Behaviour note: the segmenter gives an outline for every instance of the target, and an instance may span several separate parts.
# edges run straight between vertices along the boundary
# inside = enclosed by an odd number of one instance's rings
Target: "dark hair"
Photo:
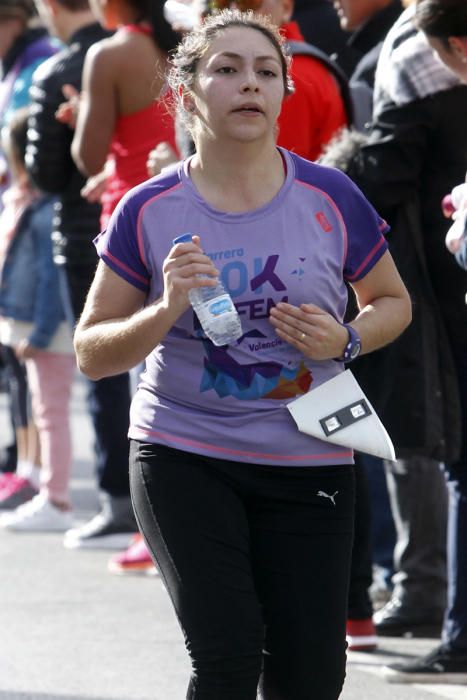
[[[168,81],[178,105],[178,114],[181,121],[191,131],[193,120],[185,110],[181,96],[181,89],[190,90],[194,84],[198,63],[207,50],[214,39],[223,31],[232,27],[244,27],[256,30],[263,34],[270,42],[277,51],[281,64],[285,96],[291,94],[294,89],[293,83],[289,73],[290,59],[286,51],[284,40],[277,28],[267,17],[249,11],[245,12],[226,9],[209,16],[201,25],[185,35],[171,58],[171,67],[168,74]]]
[[[467,0],[417,0],[416,4],[415,21],[416,26],[428,36],[441,39],[445,44],[450,36],[462,37],[467,36]]]
[[[33,0],[1,0],[0,9],[0,17],[18,17],[27,20],[33,17],[36,13],[36,12]]]
[[[71,12],[77,12],[84,11],[89,9],[89,4],[88,0],[57,0],[59,4],[67,9]]]
[[[14,158],[19,164],[24,164],[27,142],[28,120],[30,112],[29,107],[24,107],[15,111],[10,118],[6,127],[5,128],[9,135],[11,151]]]
[[[180,40],[180,35],[173,30],[171,26],[165,18],[163,10],[164,0],[127,0],[129,4],[137,13],[137,21],[141,22],[145,21],[150,23],[152,27],[154,40],[159,48],[168,53],[174,49]]]

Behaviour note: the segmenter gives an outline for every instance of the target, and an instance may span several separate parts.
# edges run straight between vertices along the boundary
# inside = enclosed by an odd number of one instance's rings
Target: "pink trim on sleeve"
[[[132,277],[143,283],[147,286],[149,285],[148,278],[146,278],[133,271],[133,270],[124,263],[117,258],[106,248],[102,253],[102,257],[106,257],[113,262],[113,263]]]
[[[178,183],[158,194],[147,200],[141,208],[138,214],[137,223],[137,243],[140,256],[142,260],[146,267],[148,267],[148,265],[144,249],[143,239],[142,224],[142,218],[146,207],[157,199],[166,195],[181,187],[183,183],[179,182]]]
[[[368,254],[360,265],[355,272],[351,276],[347,276],[346,279],[350,281],[354,280],[358,277],[361,272],[367,265],[373,256],[374,257],[377,252],[386,241],[385,237],[381,237],[379,241]]]

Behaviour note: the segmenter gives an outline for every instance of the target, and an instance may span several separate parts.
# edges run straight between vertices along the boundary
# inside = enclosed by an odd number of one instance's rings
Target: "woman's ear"
[[[183,107],[187,112],[194,113],[196,109],[195,102],[191,94],[183,91],[181,91],[180,96],[182,103]]]
[[[452,51],[458,59],[462,61],[463,63],[467,63],[467,37],[462,37],[452,36],[448,38],[449,45]]]

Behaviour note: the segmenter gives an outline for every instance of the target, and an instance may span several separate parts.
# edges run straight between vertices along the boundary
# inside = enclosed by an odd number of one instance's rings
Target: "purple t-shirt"
[[[115,273],[147,294],[147,305],[161,296],[163,291],[162,265],[176,236],[189,232],[200,236],[202,248],[213,260],[240,314],[244,335],[233,346],[215,347],[203,334],[192,309],[182,315],[163,340],[146,359],[146,368],[132,403],[129,437],[213,457],[251,463],[302,466],[353,463],[353,451],[318,440],[299,432],[285,404],[343,371],[343,366],[334,360],[312,361],[278,337],[268,319],[270,308],[281,300],[296,305],[304,302],[316,304],[341,322],[348,301],[345,280],[354,281],[365,276],[388,248],[383,234],[388,228],[356,186],[342,172],[311,163],[281,149],[287,173],[283,187],[266,206],[244,213],[225,213],[208,205],[194,187],[189,174],[189,159],[168,172],[136,187],[123,198],[112,217],[108,229],[95,240],[98,254]]]

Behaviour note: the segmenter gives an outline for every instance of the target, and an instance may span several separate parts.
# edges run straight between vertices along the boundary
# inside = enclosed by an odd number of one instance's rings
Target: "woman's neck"
[[[255,209],[267,204],[277,193],[285,180],[284,164],[280,153],[273,142],[269,144],[240,144],[236,143],[220,146],[211,142],[202,142],[197,144],[197,152],[192,158],[190,170],[192,181],[204,199],[213,206],[224,211],[239,212]]]

